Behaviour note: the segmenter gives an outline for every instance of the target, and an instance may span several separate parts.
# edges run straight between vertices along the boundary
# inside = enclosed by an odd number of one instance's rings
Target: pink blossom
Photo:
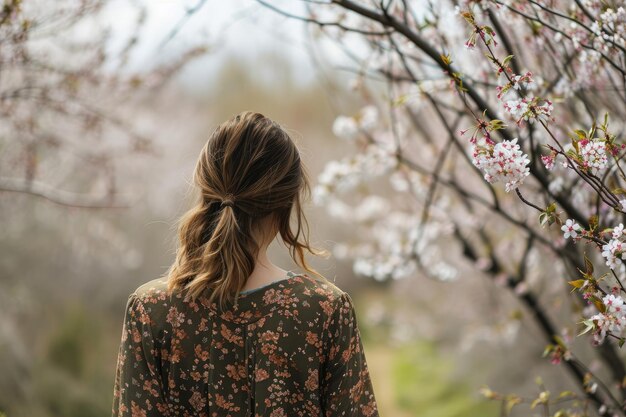
[[[580,149],[580,154],[583,161],[583,167],[590,169],[593,174],[594,173],[601,169],[605,169],[608,164],[608,160],[606,154],[606,149],[604,141],[597,139],[592,140],[582,140],[578,143],[583,145]]]
[[[535,97],[531,97],[529,98],[525,97],[518,100],[508,100],[504,105],[504,109],[513,116],[519,125],[523,119],[532,123],[535,119],[547,121],[551,120],[551,116],[553,109],[552,101]]]
[[[594,340],[598,343],[602,343],[608,333],[610,333],[617,337],[621,337],[621,334],[626,326],[626,307],[622,298],[612,294],[608,294],[601,299],[605,307],[605,311],[592,316],[591,320],[595,321],[596,329],[594,333]]]
[[[550,154],[551,155],[542,155],[541,158],[542,162],[543,162],[546,169],[551,170],[554,168],[554,164],[555,160],[554,155]]]
[[[489,183],[500,182],[505,182],[505,190],[508,192],[522,184],[524,179],[529,173],[529,169],[527,166],[530,162],[526,154],[524,154],[517,143],[517,138],[510,141],[503,141],[494,145],[488,142],[483,137],[483,143],[479,144],[473,144],[472,148],[474,165],[484,172],[484,177]]]
[[[522,87],[526,87],[533,82],[532,76],[532,72],[527,72],[522,75],[512,75],[509,82],[504,85],[496,87],[497,96],[498,100],[512,88],[519,91]],[[502,72],[499,67],[498,75]]]

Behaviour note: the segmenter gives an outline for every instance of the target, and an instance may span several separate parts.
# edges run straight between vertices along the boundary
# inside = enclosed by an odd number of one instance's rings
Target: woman
[[[304,258],[304,250],[319,255],[309,244],[302,226],[308,227],[302,210],[301,195],[310,193],[308,179],[297,148],[289,136],[278,124],[258,113],[244,112],[220,125],[213,133],[200,155],[194,174],[194,182],[200,193],[199,201],[183,218],[179,227],[180,243],[175,260],[165,277],[148,282],[128,296],[114,387],[113,416],[151,417],[156,416],[270,416],[274,417],[317,416],[379,416],[351,297],[308,266]],[[268,260],[266,249],[278,233],[289,249],[293,260],[314,276],[282,270]],[[293,213],[296,220],[295,232],[289,222]]]

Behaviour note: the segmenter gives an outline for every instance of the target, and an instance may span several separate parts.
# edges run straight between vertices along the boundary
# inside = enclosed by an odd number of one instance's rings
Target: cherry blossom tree
[[[444,281],[459,279],[459,271],[467,268],[509,289],[541,329],[546,346],[544,356],[567,370],[576,389],[551,396],[544,384],[537,398],[501,394],[485,388],[482,394],[503,403],[503,416],[524,401],[547,416],[626,415],[626,363],[620,350],[626,340],[626,288],[626,233],[626,175],[622,164],[626,149],[623,135],[626,112],[626,8],[622,0],[474,0],[440,1],[376,0],[312,0],[299,2],[299,9],[270,1],[257,1],[284,16],[307,22],[319,44],[318,55],[323,55],[329,43],[344,53],[335,67],[352,74],[352,90],[363,97],[367,105],[356,113],[338,116],[333,126],[334,135],[354,145],[354,155],[328,163],[314,189],[315,202],[339,220],[352,223],[356,241],[336,246],[336,254],[352,259],[355,273],[381,281],[406,278],[418,274]],[[565,311],[554,312],[548,307],[557,297],[566,299]],[[602,363],[601,369],[591,369],[589,355]],[[377,185],[387,180],[391,191]]]
[[[147,13],[144,6],[137,4],[135,30],[116,51],[111,48],[113,35],[107,26],[105,13],[111,13],[108,0],[54,1],[35,1],[5,0],[0,9],[0,117],[0,198],[7,198],[13,193],[26,193],[64,206],[93,208],[127,206],[132,202],[125,195],[125,178],[120,179],[120,164],[130,155],[149,155],[155,153],[150,136],[131,107],[155,95],[188,61],[206,52],[206,46],[199,45],[186,49],[167,62],[142,66],[135,71],[130,66]]]
[[[25,278],[32,265],[45,263],[47,252],[37,245],[49,238],[42,224],[58,226],[55,244],[72,257],[75,268],[86,253],[96,253],[109,265],[112,258],[129,269],[138,262],[137,251],[131,248],[125,235],[110,221],[92,213],[88,222],[81,222],[74,209],[110,209],[130,206],[138,198],[132,192],[139,179],[127,175],[142,161],[158,153],[162,145],[150,134],[156,130],[167,131],[154,120],[164,118],[154,104],[166,91],[167,83],[190,61],[206,52],[205,45],[197,44],[170,54],[170,60],[158,62],[135,62],[135,52],[141,43],[140,34],[149,13],[138,1],[124,17],[135,16],[134,29],[126,38],[110,31],[111,19],[116,17],[109,0],[2,0],[0,4],[0,213],[4,247],[2,277],[0,281],[0,340],[1,348],[0,409],[10,402],[16,405],[25,403],[45,390],[33,383],[34,370],[42,365],[36,359],[41,346],[34,346],[27,321],[42,323],[38,304],[55,311],[54,298],[34,277]],[[51,270],[47,272],[46,281],[55,281],[60,293],[79,294],[82,290],[70,279]],[[35,201],[59,205],[61,212],[73,212],[73,217],[60,219],[47,205],[39,212]],[[85,384],[85,379],[67,378],[62,383],[67,393]],[[118,257],[102,256],[102,247],[116,253]],[[12,257],[14,247],[23,252],[21,257]],[[88,268],[97,275],[98,268],[91,263]],[[89,403],[96,403],[96,395],[89,394]],[[32,264],[18,265],[25,258]]]

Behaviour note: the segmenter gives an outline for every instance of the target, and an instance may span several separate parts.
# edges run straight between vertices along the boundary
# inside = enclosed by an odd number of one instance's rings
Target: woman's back
[[[270,416],[275,417],[310,416],[379,416],[352,302],[349,295],[327,280],[289,271],[285,278],[249,292],[240,293],[236,303],[219,313],[215,302],[208,303],[205,296],[194,301],[179,294],[170,297],[165,279],[153,280],[139,287],[128,299],[115,380],[113,416]]]
[[[115,379],[113,417],[199,416],[214,417],[379,416],[350,296],[309,267],[304,253],[324,254],[310,245],[303,204],[310,191],[307,173],[296,144],[279,124],[259,113],[245,111],[222,123],[214,130],[200,153],[193,175],[193,185],[197,192],[196,202],[182,217],[178,228],[179,242],[175,259],[165,277],[145,283],[128,297]],[[319,277],[289,272],[283,279],[261,286],[280,269],[270,261],[266,251],[278,235],[289,251],[292,259],[305,270]],[[252,286],[252,291],[241,291]]]

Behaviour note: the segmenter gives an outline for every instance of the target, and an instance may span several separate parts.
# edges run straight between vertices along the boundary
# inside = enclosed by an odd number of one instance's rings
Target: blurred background
[[[285,126],[300,147],[314,183],[327,162],[353,153],[351,145],[336,138],[332,129],[336,116],[356,113],[368,100],[353,90],[351,73],[323,59],[339,54],[330,44],[316,43],[315,35],[305,23],[282,16],[253,0],[211,1],[158,0],[112,1],[5,1],[0,21],[0,85],[2,122],[0,141],[0,416],[58,417],[110,416],[114,373],[126,298],[138,285],[162,275],[173,261],[177,219],[189,206],[189,185],[196,158],[215,125],[243,110],[259,111]],[[526,323],[505,293],[479,277],[458,271],[450,281],[429,279],[417,273],[401,279],[374,280],[357,275],[342,243],[357,239],[350,225],[329,215],[327,208],[309,202],[306,208],[314,244],[332,250],[333,258],[309,260],[315,268],[353,296],[381,416],[499,416],[499,404],[485,402],[479,392],[484,383],[504,391],[529,389],[529,370],[557,383],[564,373],[539,358],[543,346],[518,333],[537,334],[532,324]],[[276,241],[269,257],[284,269],[295,269],[283,245]],[[387,182],[373,183],[368,186],[392,193]]]

